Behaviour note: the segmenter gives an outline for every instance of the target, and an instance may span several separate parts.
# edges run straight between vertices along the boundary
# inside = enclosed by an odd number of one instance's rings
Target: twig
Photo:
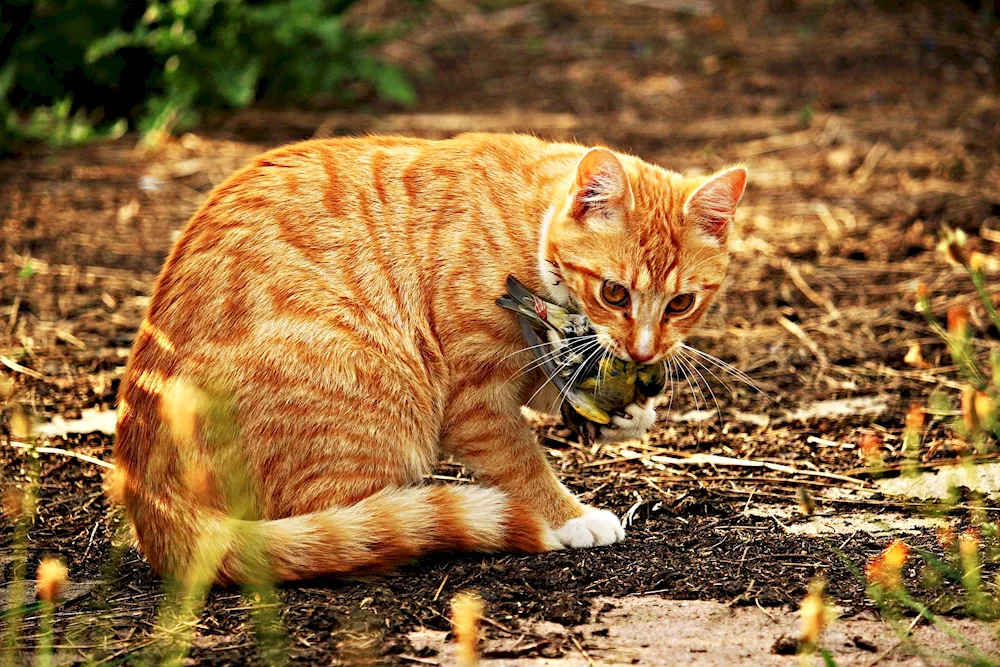
[[[115,465],[99,459],[82,453],[64,449],[44,446],[40,447],[35,447],[30,444],[17,441],[9,441],[8,444],[12,447],[24,450],[32,450],[41,453],[60,455],[74,458],[109,469],[114,469]]]
[[[865,361],[853,369],[858,373],[862,369],[872,371],[879,375],[916,380],[927,383],[936,384],[959,390],[963,389],[964,385],[949,379],[937,376],[936,373],[947,372],[945,368],[913,371],[901,371],[882,364],[878,364],[869,361]]]
[[[571,641],[584,658],[590,667],[594,667],[596,664],[587,651],[583,647],[581,643],[577,640],[576,636],[571,634],[570,637]]]
[[[774,623],[778,623],[778,621],[766,611],[760,603],[759,598],[755,597],[754,601],[759,610]]]
[[[834,447],[838,447],[842,449],[853,449],[856,447],[854,444],[842,443],[811,435],[807,437],[807,444],[817,444],[823,446]]]
[[[878,164],[888,151],[888,149],[881,141],[874,144],[862,163],[854,173],[854,179],[857,184],[862,184],[866,183],[873,173]]]
[[[642,479],[653,489],[657,492],[661,494],[665,498],[669,498],[670,494],[657,485],[650,477],[643,477]]]
[[[433,597],[432,601],[437,601],[444,587],[448,580],[449,576],[447,573],[442,580]]]
[[[105,664],[122,656],[130,655],[163,640],[159,637],[155,637],[131,647],[126,648],[122,650],[107,656],[93,664],[98,665]]]
[[[685,458],[678,458],[655,455],[649,458],[654,462],[675,465],[693,465],[704,464],[724,466],[733,466],[763,468],[785,473],[807,475],[827,478],[856,484],[864,486],[864,481],[843,475],[821,471],[806,470],[772,462],[744,459],[739,459],[708,454],[695,454]]]
[[[842,315],[832,302],[815,291],[802,276],[797,266],[793,263],[789,261],[782,264],[783,269],[798,289],[811,301],[818,306],[827,310],[831,316],[838,318]]]
[[[869,500],[863,499],[832,498],[819,495],[816,499],[822,503],[879,507],[888,507],[902,509],[927,509],[931,503],[901,502]],[[797,496],[792,494],[783,494],[752,489],[748,491],[744,489],[719,487],[706,487],[707,492],[743,497],[749,494],[791,501],[797,501]],[[1000,512],[1000,507],[980,506],[974,507],[967,504],[947,506],[947,511],[953,511],[958,510],[962,511],[975,510],[985,512]]]
[[[869,663],[867,667],[873,667],[884,659],[895,650],[903,644],[903,640],[899,640],[894,644],[877,656]],[[917,616],[916,618],[918,619],[921,617]]]
[[[41,380],[48,381],[52,381],[48,377],[38,372],[23,366],[17,363],[5,356],[0,355],[0,363],[13,371]]]
[[[810,350],[824,368],[829,365],[828,359],[823,351],[815,341],[797,324],[783,316],[778,319],[778,323],[797,338]]]
[[[905,466],[908,470],[912,465],[915,472],[920,472],[939,468],[967,463],[976,464],[1000,459],[1000,454],[994,453],[929,461],[915,465],[912,461],[900,462],[873,468],[871,467],[857,468],[846,471],[846,475],[861,475],[870,476],[876,474],[880,475],[890,472],[900,472]]]
[[[86,562],[87,558],[92,547],[97,528],[99,527],[100,522],[96,520],[90,534],[87,547],[81,560],[82,562]]]
[[[500,630],[515,637],[526,636],[536,639],[547,640],[547,638],[529,631],[516,631],[494,620],[484,616],[480,620],[484,623]]]

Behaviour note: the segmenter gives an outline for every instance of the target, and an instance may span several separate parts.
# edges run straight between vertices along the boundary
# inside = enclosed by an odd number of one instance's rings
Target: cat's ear
[[[685,218],[691,220],[703,235],[721,244],[725,242],[738,204],[744,192],[748,176],[746,168],[736,167],[714,175],[688,196],[683,208]]]
[[[606,148],[593,148],[583,156],[577,166],[574,181],[570,192],[572,199],[569,211],[570,216],[577,220],[583,220],[591,216],[600,216],[607,219],[618,213],[630,212],[634,207],[634,199],[629,178],[617,157]]]

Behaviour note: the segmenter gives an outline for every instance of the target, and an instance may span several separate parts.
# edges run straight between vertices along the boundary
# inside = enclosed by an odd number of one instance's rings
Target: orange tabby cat
[[[548,143],[528,136],[472,134],[441,142],[385,137],[312,141],[269,151],[216,189],[182,233],[160,276],[121,384],[115,460],[123,475],[124,499],[144,554],[158,573],[184,578],[206,563],[219,583],[379,571],[433,550],[536,551],[614,543],[625,537],[617,517],[579,502],[557,479],[519,409],[545,380],[538,372],[518,373],[532,359],[514,317],[493,304],[510,273],[550,300],[578,308],[593,320],[601,345],[622,358],[643,362],[663,361],[708,307],[727,270],[726,236],[747,178],[742,167],[696,181],[607,149]],[[454,456],[478,476],[475,485],[422,485],[422,480],[442,454]],[[639,437],[656,418],[651,405],[633,405],[601,435],[608,440]]]

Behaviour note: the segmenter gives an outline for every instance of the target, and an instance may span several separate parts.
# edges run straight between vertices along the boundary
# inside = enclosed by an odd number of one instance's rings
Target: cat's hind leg
[[[323,575],[361,574],[382,571],[435,550],[543,552],[561,546],[546,521],[501,489],[482,486],[435,486],[422,484],[436,457],[440,426],[431,385],[404,355],[386,356],[371,347],[332,338],[297,342],[287,325],[259,345],[230,350],[215,348],[182,365],[169,383],[189,386],[188,397],[201,395],[192,447],[150,439],[151,432],[123,422],[118,452],[127,478],[125,500],[143,552],[159,573],[188,578],[198,562],[212,564],[217,582],[244,583],[263,579],[293,581]],[[229,376],[207,381],[197,368],[227,369]],[[144,391],[130,375],[126,396]],[[146,423],[157,415],[150,402],[143,415]],[[136,358],[137,379],[144,359]],[[150,466],[157,457],[165,464]]]

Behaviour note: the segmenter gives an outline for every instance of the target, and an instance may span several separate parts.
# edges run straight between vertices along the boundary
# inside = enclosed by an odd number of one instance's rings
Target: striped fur
[[[162,271],[121,383],[115,459],[122,474],[120,488],[145,557],[161,574],[184,577],[205,569],[219,583],[377,572],[435,550],[534,552],[613,541],[623,535],[610,516],[585,507],[558,481],[518,411],[544,380],[535,372],[518,372],[531,359],[515,322],[492,304],[511,272],[534,290],[580,303],[605,334],[606,346],[627,354],[632,324],[595,302],[593,281],[610,272],[634,287],[643,313],[690,283],[705,292],[699,316],[725,271],[726,253],[703,238],[704,226],[689,221],[681,209],[701,182],[604,150],[593,170],[581,168],[587,148],[521,136],[482,134],[438,142],[389,137],[311,141],[268,152],[215,189],[185,228]],[[442,454],[454,456],[475,472],[481,486],[420,486]],[[646,323],[644,344],[665,355],[673,339]]]

